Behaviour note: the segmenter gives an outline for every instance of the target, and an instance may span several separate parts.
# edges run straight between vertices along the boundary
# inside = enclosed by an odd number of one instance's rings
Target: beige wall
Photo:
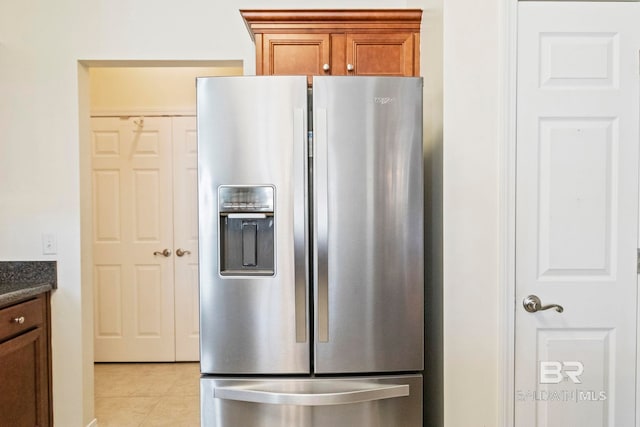
[[[425,9],[422,72],[425,76],[427,163],[432,165],[429,190],[436,201],[429,214],[430,229],[436,238],[442,233],[445,257],[428,268],[434,311],[439,307],[438,291],[444,294],[444,344],[444,369],[444,417],[447,427],[497,425],[497,377],[498,330],[496,314],[490,309],[477,314],[469,310],[470,304],[491,307],[498,301],[497,272],[500,266],[497,251],[499,116],[499,4],[508,0],[275,0],[208,1],[142,0],[60,0],[53,2],[2,2],[0,9],[0,233],[0,260],[58,259],[60,287],[52,297],[54,402],[56,426],[73,427],[87,425],[93,418],[92,335],[92,304],[91,275],[81,264],[90,249],[82,245],[81,234],[92,231],[80,212],[90,207],[82,194],[87,191],[88,173],[80,159],[87,157],[91,69],[104,66],[207,66],[219,61],[243,61],[245,75],[254,73],[253,45],[238,12],[238,8],[337,8],[416,7]],[[58,240],[58,255],[42,256],[41,233],[54,233]],[[443,270],[444,286],[437,285],[439,264]],[[435,335],[439,329],[437,314],[431,320]],[[439,213],[438,198],[444,198],[444,213]],[[433,358],[437,363],[441,348],[435,348]],[[437,229],[443,215],[444,231]],[[430,250],[437,257],[437,245]]]
[[[92,115],[105,115],[132,112],[161,113],[168,112],[176,114],[195,114],[196,97],[195,82],[195,77],[210,76],[243,75],[242,62],[236,60],[236,64],[222,64],[216,67],[93,67],[89,69],[90,81],[90,107]]]

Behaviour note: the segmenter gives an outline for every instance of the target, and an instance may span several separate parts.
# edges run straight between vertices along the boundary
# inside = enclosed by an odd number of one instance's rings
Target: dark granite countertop
[[[8,306],[27,299],[42,293],[50,291],[57,287],[57,266],[55,261],[36,261],[0,262],[0,307]]]
[[[6,284],[0,283],[0,308],[14,304],[45,292],[51,291],[53,289],[51,285],[46,283],[18,283]]]

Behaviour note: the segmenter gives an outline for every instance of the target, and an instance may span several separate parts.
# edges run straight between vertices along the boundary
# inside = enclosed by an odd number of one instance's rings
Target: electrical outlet
[[[43,233],[42,236],[42,250],[43,254],[48,255],[53,255],[57,253],[57,244],[55,235],[50,233]]]

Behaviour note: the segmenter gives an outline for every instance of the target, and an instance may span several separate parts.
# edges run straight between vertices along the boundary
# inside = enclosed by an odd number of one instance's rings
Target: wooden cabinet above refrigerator
[[[309,83],[312,75],[420,76],[420,28],[422,11],[417,9],[360,9],[356,10],[240,10],[256,47],[256,75],[307,75]]]

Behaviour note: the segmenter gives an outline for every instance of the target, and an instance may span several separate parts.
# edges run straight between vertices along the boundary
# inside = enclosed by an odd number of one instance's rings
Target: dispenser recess
[[[275,189],[272,185],[246,186],[223,185],[218,188],[218,199],[220,231],[219,236],[220,276],[273,276],[275,272],[275,244],[274,199]]]

